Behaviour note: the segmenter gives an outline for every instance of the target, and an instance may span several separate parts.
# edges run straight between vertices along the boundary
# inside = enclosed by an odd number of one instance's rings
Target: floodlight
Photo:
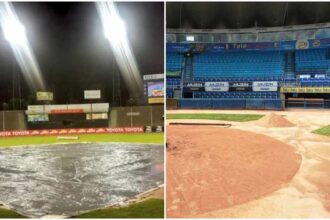
[[[190,35],[186,36],[186,41],[193,42],[194,40],[194,36],[190,36],[192,35],[188,36]]]
[[[130,46],[127,36],[125,24],[121,18],[117,10],[116,6],[114,2],[97,2],[96,4],[98,11],[102,24],[105,37],[109,42],[112,48],[117,63],[120,69],[124,79],[128,86],[132,95],[139,95],[143,93],[143,85],[142,78],[133,53]]]
[[[19,20],[11,3],[9,2],[2,2],[0,5],[0,22],[3,32],[5,38],[9,43],[13,51],[15,57],[30,88],[34,90],[45,90],[45,85],[40,68],[35,57],[26,35],[24,26]]]
[[[105,37],[110,41],[112,41],[117,42],[126,38],[126,29],[125,24],[123,20],[119,18],[115,18],[117,19],[112,19],[108,21],[109,23],[106,27],[105,25],[104,31]]]
[[[3,26],[3,30],[5,39],[11,43],[16,44],[25,44],[26,42],[25,28],[24,27],[19,21],[12,19],[7,20],[9,21],[4,21]]]

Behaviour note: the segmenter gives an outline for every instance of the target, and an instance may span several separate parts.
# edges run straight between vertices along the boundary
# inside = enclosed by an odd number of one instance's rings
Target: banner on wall
[[[184,91],[188,92],[197,91],[204,91],[204,82],[190,82],[188,83],[184,83],[183,87]]]
[[[302,49],[308,49],[309,47],[309,41],[307,40],[297,40],[296,43],[296,48],[297,50]]]
[[[259,91],[277,91],[278,89],[278,82],[274,81],[259,81],[261,82],[256,81],[258,82],[253,82],[252,86],[253,90],[254,91],[258,92]]]
[[[101,97],[101,91],[99,90],[84,90],[84,98],[87,99],[100,99]]]
[[[229,91],[252,91],[252,82],[230,82],[229,85]]]
[[[36,99],[39,101],[52,101],[53,99],[53,93],[51,92],[42,91],[38,91],[36,94]]]
[[[282,93],[326,93],[330,94],[330,87],[282,87],[281,90]]]
[[[211,43],[207,44],[207,48],[204,49],[209,52],[232,51],[243,50],[247,51],[249,50],[253,51],[258,50],[293,50],[297,49],[298,50],[316,48],[328,48],[330,45],[330,38],[326,38],[322,39],[300,40],[283,41],[281,42],[278,41],[270,42],[262,42],[240,43]],[[181,53],[189,51],[193,47],[194,43],[167,43],[167,52],[181,52]]]
[[[84,134],[113,133],[144,133],[144,128],[142,127],[128,127],[110,128],[106,127],[104,128],[85,128],[57,129],[52,129],[34,130],[12,131],[0,131],[0,137],[24,136],[39,136],[58,135],[69,135],[76,134],[74,135]]]
[[[227,82],[205,82],[205,91],[214,92],[225,92],[229,91],[229,83]]]

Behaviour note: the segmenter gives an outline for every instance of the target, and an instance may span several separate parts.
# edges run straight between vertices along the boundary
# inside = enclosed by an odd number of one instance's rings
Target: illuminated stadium
[[[319,23],[327,19],[323,12],[329,7],[321,4],[307,5],[319,11],[319,15],[310,15],[309,20],[321,20],[316,25],[297,15],[296,8],[304,12],[309,8],[301,3],[276,3],[272,4],[262,3],[244,3],[240,4],[222,3],[222,8],[212,3],[207,6],[202,6],[197,3],[190,4],[168,3],[168,17],[175,16],[168,19],[166,64],[167,70],[167,86],[166,95],[168,99],[176,99],[180,108],[263,109],[281,109],[293,107],[310,108],[330,108],[330,80],[329,76],[330,52],[330,23]],[[230,13],[241,13],[237,18],[225,19]],[[216,9],[225,14],[221,16],[214,13]],[[190,18],[192,13],[198,13],[197,18]],[[244,7],[252,10],[243,13]],[[213,28],[220,25],[225,28]],[[296,22],[297,25],[287,25]],[[260,21],[259,16],[265,19]],[[256,6],[253,10],[251,5]]]

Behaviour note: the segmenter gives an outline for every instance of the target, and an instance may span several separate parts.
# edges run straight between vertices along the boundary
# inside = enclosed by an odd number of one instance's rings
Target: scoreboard
[[[143,76],[144,84],[144,88],[145,102],[148,104],[164,104],[164,74],[151,74],[149,75],[145,75]]]

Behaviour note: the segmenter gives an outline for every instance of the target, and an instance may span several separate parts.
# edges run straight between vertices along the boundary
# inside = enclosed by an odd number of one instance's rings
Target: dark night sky
[[[76,103],[83,102],[83,89],[101,89],[103,94],[103,101],[112,102],[112,75],[118,72],[118,68],[114,61],[110,45],[104,37],[101,24],[95,4],[91,2],[22,2],[13,4],[19,18],[26,28],[27,35],[48,87],[53,89],[57,103]],[[139,67],[141,74],[163,73],[164,51],[163,3],[122,2],[117,4],[121,16],[125,23],[129,41]],[[9,45],[4,39],[1,30],[0,39],[0,103],[8,102],[12,95],[13,71],[17,75],[20,71],[16,62],[13,69],[13,54]],[[122,104],[128,99],[127,89],[123,82],[121,86]],[[23,98],[30,95],[22,78]]]

